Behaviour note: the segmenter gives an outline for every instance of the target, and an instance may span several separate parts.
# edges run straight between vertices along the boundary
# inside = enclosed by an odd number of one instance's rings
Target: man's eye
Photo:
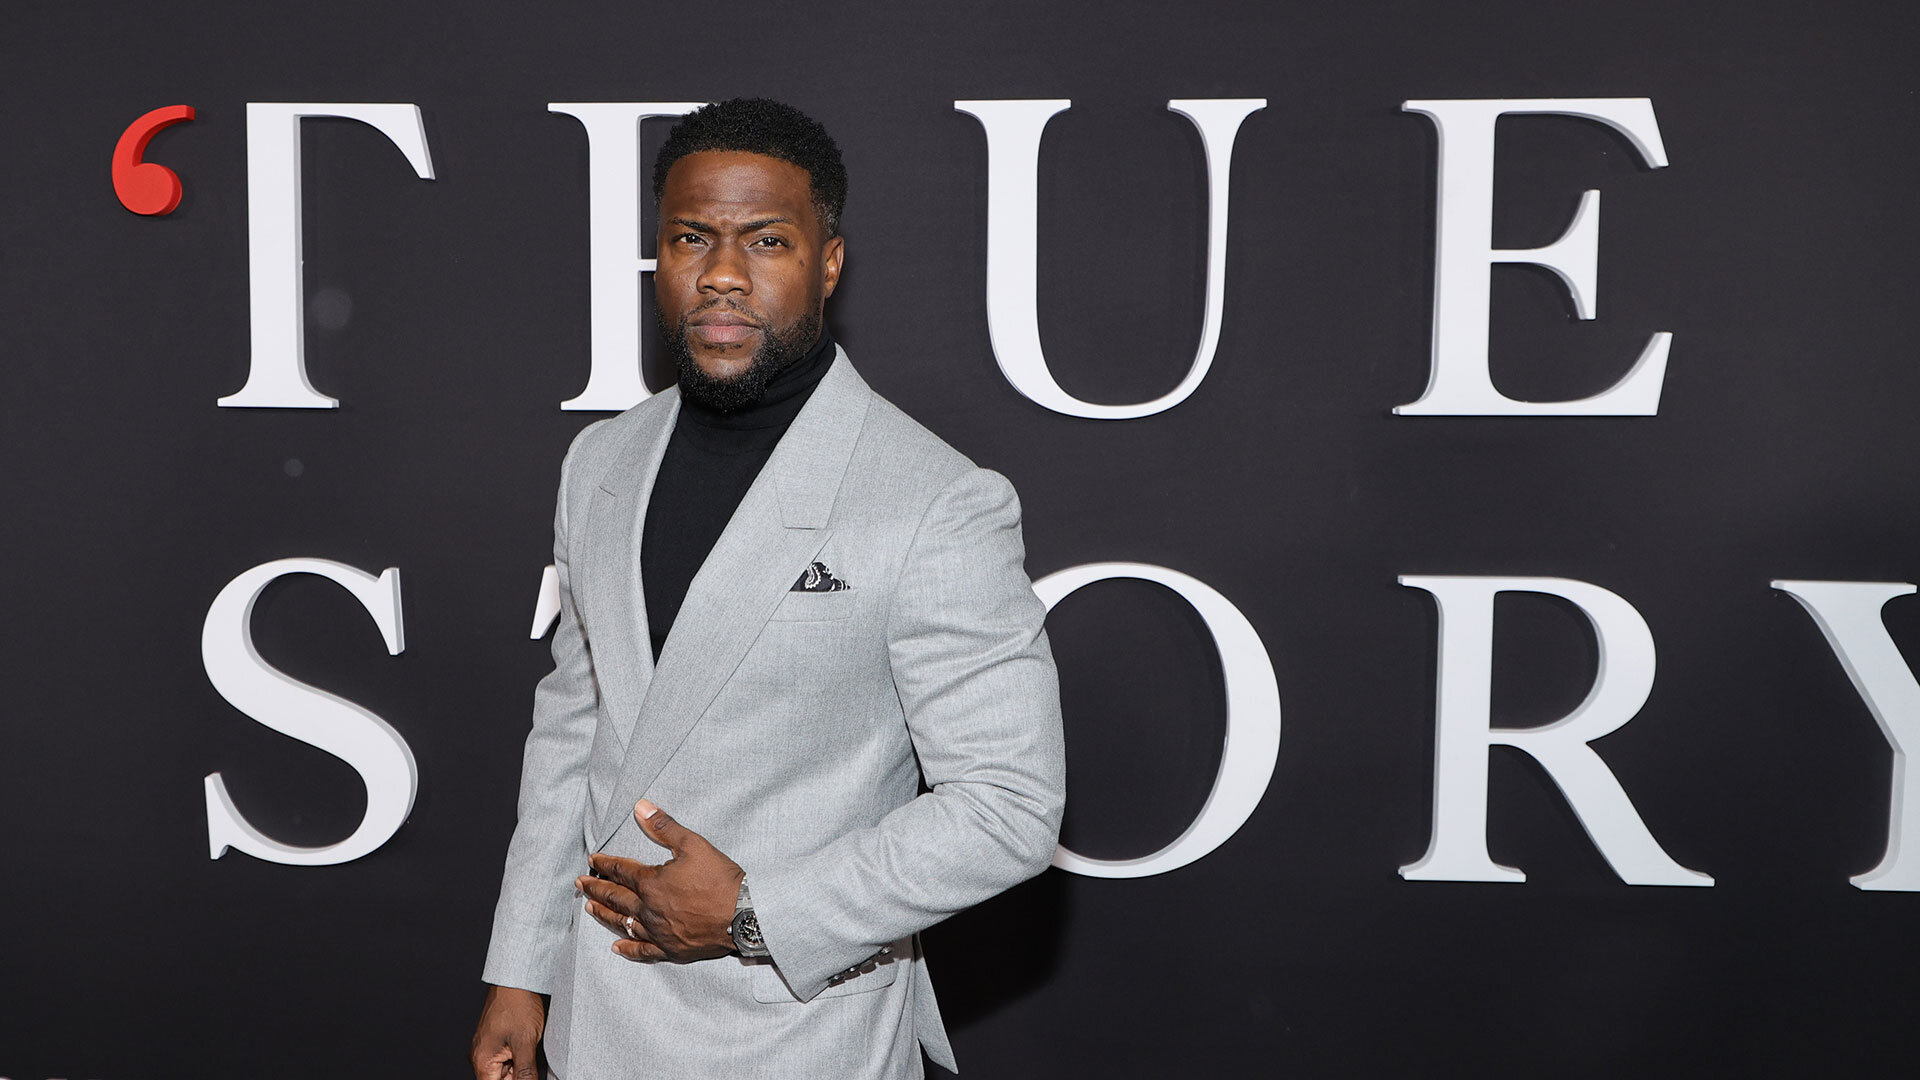
[[[673,238],[675,243],[698,243],[703,240],[698,234],[688,233],[682,233]]]
[[[755,241],[756,245],[771,247],[786,246],[786,242],[783,238],[776,236],[763,236]]]

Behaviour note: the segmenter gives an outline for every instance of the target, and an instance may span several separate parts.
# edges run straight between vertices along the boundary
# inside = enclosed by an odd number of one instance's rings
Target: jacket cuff
[[[871,958],[878,947],[834,939],[824,920],[809,910],[790,867],[762,864],[749,871],[753,908],[769,957],[796,998],[803,1002],[810,1001],[846,970]]]
[[[553,975],[556,958],[552,949],[542,950],[508,948],[497,940],[490,944],[481,979],[487,984],[522,989],[541,994],[551,994],[553,990]]]

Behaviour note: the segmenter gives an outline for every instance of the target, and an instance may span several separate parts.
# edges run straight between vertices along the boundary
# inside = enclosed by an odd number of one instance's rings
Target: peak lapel
[[[659,396],[668,399],[650,423],[642,425],[630,436],[593,490],[583,551],[588,565],[575,571],[577,599],[590,618],[597,680],[621,750],[630,739],[654,666],[639,565],[639,554],[646,506],[677,415],[678,393],[670,390]]]
[[[840,353],[763,468],[690,585],[651,682],[646,690],[613,797],[607,805],[597,847],[610,839],[712,703],[761,632],[771,613],[830,536],[827,521],[873,395]]]

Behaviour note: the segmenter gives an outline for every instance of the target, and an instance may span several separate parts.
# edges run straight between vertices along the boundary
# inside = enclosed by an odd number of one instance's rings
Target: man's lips
[[[741,315],[726,311],[715,311],[698,315],[691,322],[691,333],[704,342],[711,344],[728,344],[741,341],[758,331],[758,325]]]

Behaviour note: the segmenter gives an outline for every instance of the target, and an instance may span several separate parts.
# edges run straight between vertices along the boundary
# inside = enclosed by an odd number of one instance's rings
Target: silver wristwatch
[[[735,949],[742,957],[769,957],[770,953],[763,941],[751,900],[747,882],[743,877],[736,900],[736,907],[730,930]]]

